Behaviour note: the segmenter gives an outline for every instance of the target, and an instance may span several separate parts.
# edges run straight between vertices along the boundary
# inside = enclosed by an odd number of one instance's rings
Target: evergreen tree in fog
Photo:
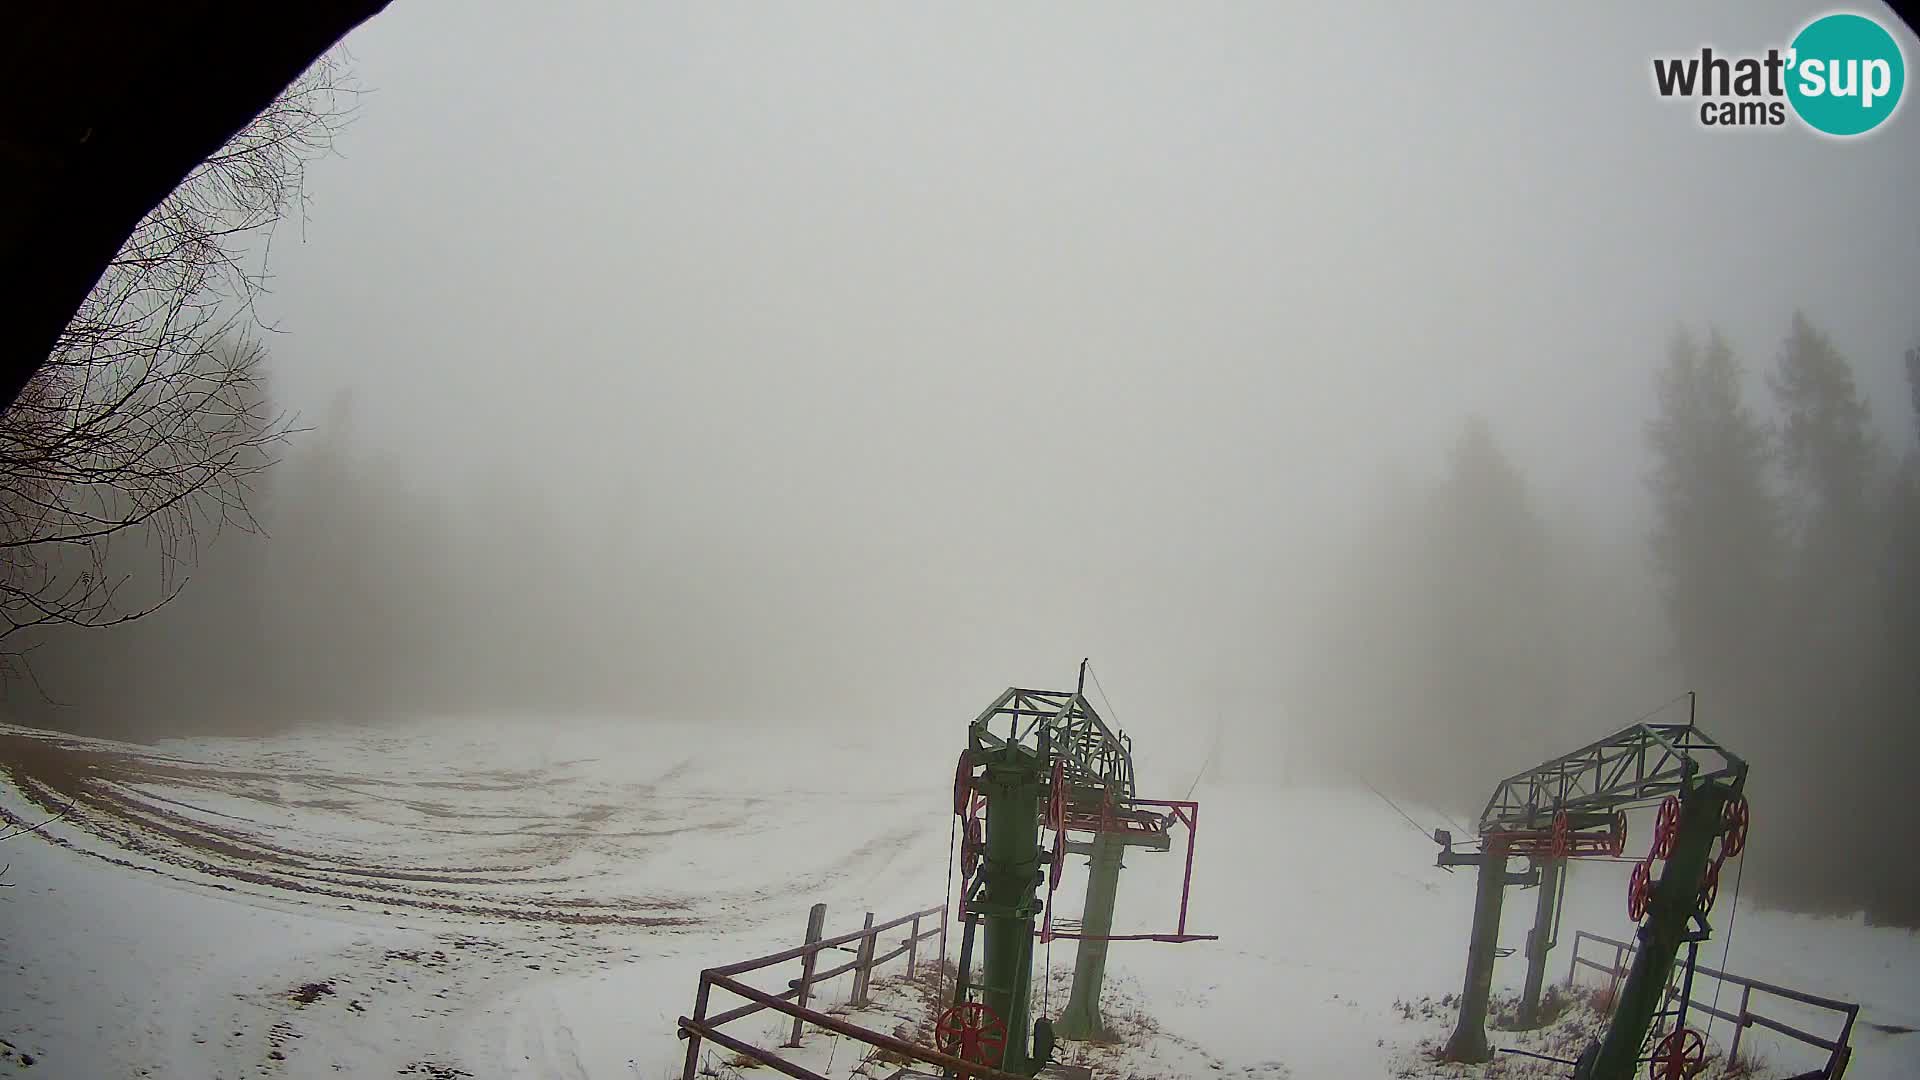
[[[1908,829],[1920,824],[1920,816],[1910,806],[1911,770],[1920,757],[1920,346],[1907,350],[1905,358],[1913,411],[1904,450],[1887,487],[1885,546],[1878,589],[1882,645],[1878,652],[1878,693],[1872,725],[1861,737],[1872,742],[1873,753],[1867,786]],[[1869,862],[1863,888],[1881,901],[1881,911],[1904,926],[1920,926],[1920,865],[1908,858]]]
[[[1831,843],[1838,822],[1877,821],[1884,827],[1915,822],[1911,799],[1871,784],[1886,760],[1887,703],[1880,675],[1885,638],[1879,582],[1886,537],[1879,493],[1880,453],[1870,428],[1870,415],[1849,363],[1826,334],[1796,313],[1771,382],[1781,422],[1780,445],[1795,548],[1785,584],[1780,676],[1785,680],[1769,736],[1758,742],[1755,789],[1783,808],[1773,850],[1761,849],[1756,878],[1771,894],[1805,906],[1863,906],[1880,915],[1899,901],[1875,886],[1885,869],[1848,845]]]
[[[1712,332],[1703,346],[1685,331],[1676,331],[1657,379],[1658,412],[1646,428],[1654,465],[1650,481],[1655,513],[1651,549],[1669,626],[1671,670],[1682,673],[1717,716],[1748,716],[1772,697],[1761,683],[1769,668],[1784,542],[1780,506],[1767,478],[1771,454],[1769,431],[1744,402],[1741,368],[1721,334]]]
[[[1433,748],[1437,754],[1469,750],[1472,767],[1452,784],[1449,794],[1485,792],[1499,777],[1559,751],[1551,735],[1564,708],[1565,673],[1558,626],[1559,590],[1549,532],[1519,469],[1496,440],[1487,420],[1471,418],[1453,449],[1446,478],[1435,503],[1425,573],[1425,634],[1431,662],[1427,697],[1438,730],[1464,746]]]

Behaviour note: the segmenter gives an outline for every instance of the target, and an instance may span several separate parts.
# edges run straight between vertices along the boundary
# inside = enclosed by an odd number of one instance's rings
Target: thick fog
[[[271,391],[304,425],[255,494],[268,540],[233,532],[206,545],[179,600],[129,627],[51,637],[34,658],[50,706],[11,690],[18,713],[73,728],[137,736],[460,711],[832,725],[961,742],[965,722],[1005,685],[1064,686],[1091,655],[1152,787],[1182,788],[1221,723],[1226,778],[1367,780],[1469,815],[1497,780],[1697,689],[1701,725],[1754,759],[1755,815],[1780,820],[1817,801],[1798,756],[1815,724],[1838,736],[1823,776],[1863,776],[1917,714],[1884,650],[1906,585],[1877,578],[1823,618],[1822,657],[1867,658],[1837,704],[1798,633],[1830,583],[1793,554],[1816,517],[1785,449],[1765,464],[1787,526],[1774,636],[1705,670],[1701,642],[1752,629],[1725,604],[1683,643],[1655,549],[1659,373],[1719,331],[1758,422],[1788,417],[1773,386],[1800,314],[1846,363],[1870,414],[1872,511],[1841,531],[1898,570],[1896,476],[1918,444],[1903,352],[1920,343],[1920,124],[1910,104],[1874,136],[1842,144],[1799,129],[1713,131],[1650,87],[1653,55],[1775,46],[1817,10],[1797,3],[1605,7],[1354,5],[1053,5],[1019,11],[880,5],[482,5],[404,0],[347,41],[364,96],[335,156],[309,168],[304,221],[280,229],[271,252]],[[1862,869],[1795,902],[1891,909],[1903,888]],[[1776,893],[1806,876],[1780,853]],[[1781,654],[1802,657],[1805,679],[1777,675]]]

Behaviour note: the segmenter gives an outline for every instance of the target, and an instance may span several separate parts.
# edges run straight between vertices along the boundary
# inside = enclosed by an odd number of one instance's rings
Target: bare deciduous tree
[[[274,411],[265,392],[253,300],[265,289],[264,262],[275,226],[304,212],[304,170],[351,117],[353,96],[339,61],[329,56],[314,65],[142,221],[102,276],[44,364],[0,422],[0,679],[27,674],[22,658],[36,627],[106,627],[150,613],[178,593],[199,538],[223,527],[257,528],[247,502],[253,477],[272,462],[274,449],[291,432],[289,417]],[[108,556],[113,540],[141,537],[160,570],[151,587],[126,588],[133,576]]]

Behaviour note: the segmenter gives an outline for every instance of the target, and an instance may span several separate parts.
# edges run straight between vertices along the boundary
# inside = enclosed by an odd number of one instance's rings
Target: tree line
[[[587,523],[544,509],[538,483],[507,459],[488,467],[483,478],[447,491],[384,452],[358,422],[352,396],[341,395],[282,448],[275,466],[252,480],[248,499],[255,527],[202,538],[195,561],[179,570],[192,580],[143,617],[98,634],[54,633],[29,655],[34,683],[10,688],[9,711],[26,722],[117,737],[269,733],[308,723],[359,723],[425,715],[532,715],[644,708],[650,663],[633,638],[612,630],[646,602],[602,558],[620,537],[587,535]],[[112,554],[121,576],[154,589],[152,552],[132,547]]]
[[[1912,391],[1897,443],[1879,435],[1850,363],[1827,333],[1795,314],[1756,395],[1751,371],[1720,332],[1676,330],[1655,373],[1657,410],[1645,425],[1647,527],[1624,540],[1603,524],[1549,514],[1484,418],[1467,422],[1437,479],[1409,482],[1389,499],[1329,591],[1317,653],[1303,682],[1327,755],[1350,761],[1404,792],[1461,815],[1474,813],[1497,780],[1625,725],[1643,704],[1665,721],[1686,720],[1685,689],[1698,692],[1698,724],[1751,763],[1753,887],[1774,903],[1920,924],[1920,867],[1891,853],[1920,821],[1907,787],[1920,740],[1920,347],[1902,357]]]

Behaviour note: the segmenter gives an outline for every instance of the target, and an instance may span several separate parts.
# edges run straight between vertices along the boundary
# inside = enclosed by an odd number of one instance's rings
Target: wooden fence
[[[1860,1005],[1823,997],[1723,972],[1703,965],[1696,965],[1695,973],[1741,989],[1736,1012],[1725,1012],[1710,1003],[1688,997],[1686,1007],[1734,1024],[1734,1036],[1728,1052],[1729,1059],[1737,1057],[1743,1035],[1749,1027],[1759,1026],[1826,1052],[1827,1060],[1821,1068],[1797,1077],[1840,1080],[1851,1057],[1850,1038]],[[1608,977],[1610,995],[1615,994],[1630,969],[1636,945],[1584,931],[1576,931],[1566,984],[1571,986],[1580,967],[1592,968]],[[1839,1014],[1839,1031],[1833,1038],[1824,1037],[1753,1011],[1753,996],[1758,993]],[[1602,962],[1580,955],[1583,941],[1612,949],[1611,962]],[[1676,980],[1668,983],[1663,1016],[1671,1016],[1682,989],[1677,979],[1680,966],[1676,965]]]
[[[800,1080],[824,1080],[821,1076],[780,1056],[776,1049],[762,1048],[717,1030],[725,1024],[770,1009],[792,1018],[791,1034],[784,1048],[798,1047],[809,1024],[910,1060],[932,1065],[954,1074],[996,1080],[1029,1080],[921,1047],[808,1007],[811,987],[852,972],[854,976],[853,1005],[867,1005],[874,970],[904,955],[909,979],[918,967],[920,943],[938,937],[938,961],[944,970],[948,919],[945,906],[927,908],[877,924],[869,911],[862,929],[824,939],[825,904],[812,905],[803,944],[780,952],[702,971],[692,1016],[678,1018],[678,1036],[688,1041],[682,1080],[696,1080],[702,1041],[710,1042]],[[776,995],[739,981],[739,975],[797,961],[801,971]],[[716,987],[744,1000],[745,1004],[709,1016],[710,997]],[[831,950],[853,953],[852,960],[820,971],[818,957]],[[901,943],[883,954],[878,952],[882,934],[907,927]],[[922,922],[938,918],[935,928],[922,930]]]

